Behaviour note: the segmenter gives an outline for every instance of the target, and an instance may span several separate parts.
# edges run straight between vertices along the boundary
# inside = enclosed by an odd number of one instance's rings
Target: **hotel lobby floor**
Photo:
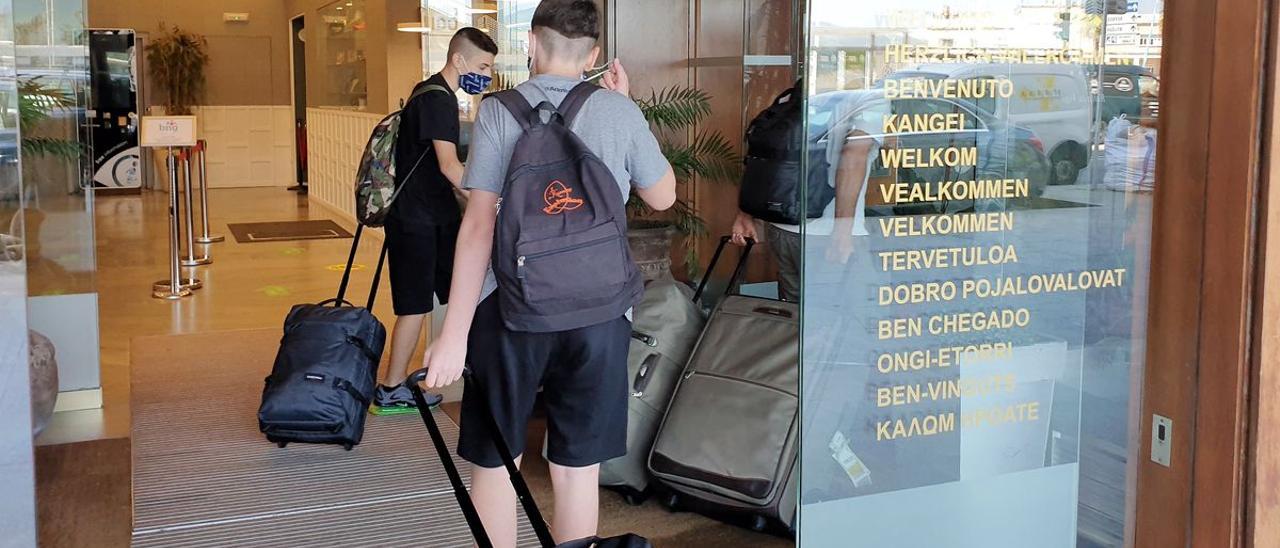
[[[71,443],[130,437],[130,341],[138,336],[219,332],[246,329],[277,329],[291,304],[330,299],[339,282],[351,240],[322,240],[243,244],[229,240],[211,247],[214,264],[197,270],[207,287],[182,302],[170,303],[150,298],[150,284],[167,273],[167,194],[152,191],[142,195],[105,197],[97,200],[97,289],[99,293],[103,398],[102,410],[59,413],[39,440],[38,469],[41,502],[42,546],[115,546],[127,541],[132,514],[128,511],[130,476],[129,443]],[[631,530],[651,536],[660,546],[702,546],[708,548],[743,546],[795,546],[791,541],[755,533],[690,514],[670,514],[653,500],[638,509],[625,505],[617,495],[602,495],[602,527],[611,530]],[[278,188],[212,190],[209,195],[212,231],[226,234],[226,223],[336,218],[329,210],[310,206],[306,199]],[[361,245],[351,283],[351,295],[358,300],[364,297],[377,259],[378,239],[371,238]],[[550,503],[550,485],[545,464],[537,457],[530,459],[527,474],[538,499]],[[87,478],[99,483],[104,495],[88,504],[79,494]],[[384,285],[377,304],[384,320],[389,320],[390,297]],[[76,504],[83,519],[67,520],[60,509]],[[536,420],[529,433],[533,443],[541,442],[544,425]],[[68,464],[91,458],[99,464],[89,469]],[[458,407],[449,403],[445,409],[455,415]]]
[[[318,240],[237,244],[226,231],[227,223],[324,219],[335,218],[330,211],[310,205],[306,198],[277,188],[213,189],[209,194],[211,231],[226,235],[229,241],[209,246],[213,264],[196,269],[196,274],[207,286],[182,302],[172,303],[151,298],[150,287],[153,281],[167,277],[168,238],[167,193],[151,191],[141,195],[100,197],[96,201],[96,230],[103,403],[102,409],[58,413],[37,443],[43,445],[126,437],[129,433],[129,340],[138,336],[277,327],[292,304],[330,299],[336,290],[350,245],[350,239]],[[365,238],[357,258],[358,269],[353,275],[350,295],[362,300],[377,258],[378,238]],[[390,300],[384,284],[377,307],[388,312]]]

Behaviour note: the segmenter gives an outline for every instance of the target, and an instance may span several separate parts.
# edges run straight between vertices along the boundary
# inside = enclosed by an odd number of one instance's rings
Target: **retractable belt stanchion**
[[[209,244],[223,242],[226,238],[221,235],[210,235],[209,226],[206,163],[205,155],[207,147],[205,140],[199,140],[197,146],[200,192],[201,217],[202,221],[202,235],[196,239],[196,243]]]
[[[194,230],[194,205],[191,159],[198,146],[184,150],[182,154],[184,178],[185,210],[185,224],[187,256],[181,262],[182,266],[191,267],[206,265],[212,263],[212,259],[208,255],[207,250],[203,256],[196,256],[196,242]]]
[[[167,163],[169,178],[170,256],[170,275],[169,279],[156,282],[153,286],[153,297],[168,300],[177,300],[191,295],[191,288],[184,285],[180,279],[181,275],[179,261],[180,252],[179,245],[178,193],[177,166],[172,147],[168,147],[167,152]]]

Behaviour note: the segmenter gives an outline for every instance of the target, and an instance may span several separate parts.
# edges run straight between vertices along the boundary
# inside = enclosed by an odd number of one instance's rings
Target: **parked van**
[[[1133,121],[1158,118],[1159,102],[1159,80],[1149,68],[1133,65],[1107,65],[1102,67],[1102,87],[1103,95],[1101,119],[1104,123],[1123,115]],[[1098,77],[1098,65],[1089,66],[1091,89],[1096,89]]]
[[[1087,163],[1092,131],[1092,107],[1090,99],[1090,81],[1085,67],[1077,65],[1029,64],[926,64],[893,73],[887,78],[897,80],[915,78],[964,80],[977,79],[1001,79],[1011,81],[1013,92],[1006,97],[990,97],[962,99],[1008,123],[1031,130],[1043,143],[1051,164],[1051,183],[1056,184],[1074,184]]]

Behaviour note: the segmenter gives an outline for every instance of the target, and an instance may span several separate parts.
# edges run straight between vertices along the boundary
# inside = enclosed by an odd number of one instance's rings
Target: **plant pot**
[[[633,223],[633,227],[628,231],[628,238],[633,259],[638,266],[646,282],[664,278],[672,278],[671,268],[672,264],[671,251],[675,230],[670,224],[641,223]]]
[[[38,436],[47,425],[53,414],[58,394],[58,372],[54,346],[51,340],[37,332],[29,329],[29,357],[33,437]]]

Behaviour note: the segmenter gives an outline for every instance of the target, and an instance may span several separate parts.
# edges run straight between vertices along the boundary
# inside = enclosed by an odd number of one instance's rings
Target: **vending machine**
[[[138,138],[139,119],[137,58],[135,49],[136,39],[134,31],[126,29],[89,29],[88,35],[90,66],[90,89],[88,107],[85,113],[85,131],[89,134],[85,142],[90,143],[92,183],[96,189],[140,190],[143,181]]]

